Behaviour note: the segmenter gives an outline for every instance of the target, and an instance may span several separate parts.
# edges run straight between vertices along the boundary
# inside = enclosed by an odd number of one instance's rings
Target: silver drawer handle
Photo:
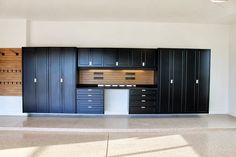
[[[142,92],[146,92],[146,90],[144,89],[142,89]]]
[[[145,103],[147,101],[145,100],[141,100],[142,103]]]
[[[92,106],[88,106],[88,108],[92,108]]]
[[[142,95],[142,97],[146,97],[146,95]]]
[[[89,65],[91,66],[92,65],[92,61],[89,61]]]
[[[170,82],[172,85],[174,83],[173,79],[171,79]]]
[[[88,102],[92,102],[92,100],[88,100]]]
[[[88,95],[88,97],[91,97],[93,95]]]
[[[34,83],[37,83],[37,78],[34,78]]]
[[[63,78],[61,78],[60,81],[62,84],[64,82]]]
[[[141,109],[145,109],[146,107],[145,106],[141,106]]]
[[[120,65],[119,64],[119,62],[116,62],[116,66]]]
[[[145,62],[142,62],[142,66],[145,66]]]
[[[199,80],[196,80],[196,84],[199,84]]]
[[[88,89],[88,91],[92,91],[92,89]]]

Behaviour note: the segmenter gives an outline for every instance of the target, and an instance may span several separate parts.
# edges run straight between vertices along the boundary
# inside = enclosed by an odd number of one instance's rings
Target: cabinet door
[[[79,48],[78,51],[78,66],[80,66],[84,67],[85,65],[85,67],[90,65],[90,49],[86,48]]]
[[[113,49],[107,48],[108,49],[104,49],[103,58],[103,66],[106,67],[116,67],[117,57],[117,49]]]
[[[184,96],[184,77],[185,67],[184,69],[185,63],[185,51],[180,49],[175,49],[177,50],[173,50],[173,65],[172,75],[173,81],[172,87],[171,106],[170,104],[171,108],[170,109],[172,113],[181,113],[183,112]]]
[[[99,48],[93,48],[95,49],[91,49],[90,60],[93,67],[99,67],[103,66],[103,49]]]
[[[140,49],[132,49],[132,67],[139,67],[139,68],[143,67],[142,64],[142,50]]]
[[[61,56],[61,68],[62,76],[61,74],[62,94],[62,100],[63,112],[66,113],[75,113],[75,107],[76,97],[75,99],[76,93],[76,52],[76,48],[63,48],[63,52]]]
[[[210,54],[210,50],[199,50],[197,54],[198,62],[198,68],[197,72],[198,72],[196,83],[197,89],[198,87],[197,99],[197,112],[202,113],[208,113],[209,111],[209,92],[210,74]]]
[[[161,113],[168,113],[170,109],[170,105],[171,89],[171,84],[170,84],[172,68],[172,64],[173,60],[172,55],[172,51],[168,49],[160,49],[159,52],[159,107],[158,111]]]
[[[61,85],[60,81],[61,75],[61,63],[60,65],[61,59],[61,52],[62,48],[49,48],[49,107],[50,113],[60,113],[64,110],[62,109],[61,96]]]
[[[195,84],[196,80],[196,60],[197,62],[196,54],[196,50],[187,50],[186,54],[186,58],[185,75],[185,112],[189,113],[193,113],[196,112],[196,96],[195,98],[196,88]]]
[[[143,56],[144,54],[145,56],[145,60],[143,60],[145,67],[151,68],[155,68],[156,62],[155,64],[156,54],[156,50],[152,49],[148,49],[144,50]]]
[[[131,58],[131,54],[130,49],[119,49],[118,52],[117,58],[118,57],[117,59],[118,63],[118,67],[129,67],[130,65]]]
[[[36,96],[37,112],[42,113],[47,113],[49,112],[48,95],[49,95],[48,92],[48,49],[46,48],[36,48],[36,76],[37,80],[36,87]]]
[[[37,112],[36,99],[35,91],[36,89],[36,82],[33,81],[37,81],[35,79],[35,68],[36,61],[35,52],[35,48],[23,48],[23,112],[28,113],[33,112]]]

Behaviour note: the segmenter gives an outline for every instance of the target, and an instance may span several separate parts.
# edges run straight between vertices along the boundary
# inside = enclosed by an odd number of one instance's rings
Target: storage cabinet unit
[[[104,91],[103,89],[95,88],[78,88],[77,91],[77,113],[86,114],[103,114],[104,112]]]
[[[159,108],[158,113],[208,113],[209,109],[209,90],[210,68],[210,50],[202,50],[180,49],[159,49],[159,96]]]
[[[155,69],[156,67],[156,49],[143,49],[113,48],[79,48],[78,51],[78,67],[95,67],[102,68],[100,67],[109,68],[146,68]]]
[[[155,89],[143,89],[139,88],[141,89],[130,89],[129,102],[129,113],[132,114],[155,114],[158,107],[157,104],[157,90]]]
[[[34,113],[75,113],[75,103],[76,75],[76,48],[23,48],[23,112]]]

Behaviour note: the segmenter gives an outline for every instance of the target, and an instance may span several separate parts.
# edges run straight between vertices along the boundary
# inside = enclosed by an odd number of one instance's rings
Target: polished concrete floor
[[[108,157],[197,157],[232,157],[236,156],[236,118],[228,115],[203,115],[205,116],[190,115],[186,116],[181,115],[177,116],[155,116],[151,117],[139,116],[115,116],[87,117],[83,116],[75,117],[36,116],[32,117],[0,117],[0,157]]]

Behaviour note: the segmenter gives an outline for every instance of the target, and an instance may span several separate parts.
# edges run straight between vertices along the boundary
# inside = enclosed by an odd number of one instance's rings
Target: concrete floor
[[[91,117],[5,117],[0,117],[0,157],[108,157],[197,157],[232,157],[236,156],[236,118],[228,115],[208,115],[206,116],[177,116],[145,117],[129,117],[125,116],[119,117],[115,116]]]

